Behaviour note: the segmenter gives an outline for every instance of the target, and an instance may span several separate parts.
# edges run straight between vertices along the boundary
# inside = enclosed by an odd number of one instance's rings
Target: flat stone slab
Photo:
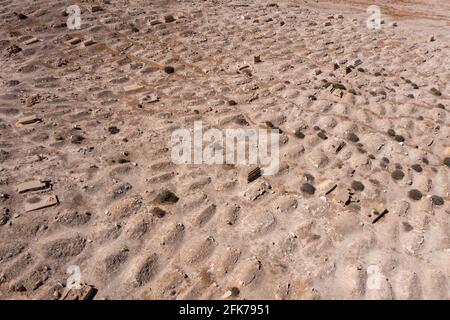
[[[17,191],[20,193],[25,193],[25,192],[41,190],[48,188],[46,183],[39,180],[32,180],[34,181],[30,181],[22,183],[17,187]]]
[[[31,116],[26,116],[19,119],[18,122],[19,124],[24,125],[31,124],[40,121],[40,119],[36,116],[38,115],[29,115]]]
[[[25,210],[28,212],[44,208],[56,205],[58,204],[58,199],[56,195],[50,195],[42,198],[42,199],[37,202],[33,203],[26,203],[25,206]]]
[[[24,42],[25,45],[29,45],[39,42],[39,39],[38,39],[34,37],[30,39],[25,41]]]
[[[131,92],[140,90],[144,88],[143,86],[137,84],[133,84],[133,85],[124,86],[124,88],[123,88],[125,92]]]
[[[97,289],[90,285],[85,284],[81,284],[79,289],[73,288],[69,289],[62,297],[61,300],[92,300],[97,292]]]
[[[86,47],[96,44],[96,43],[93,39],[89,39],[83,42],[83,46]]]
[[[76,38],[73,38],[65,42],[66,44],[71,45],[75,45],[81,42],[82,40],[82,39],[78,37],[74,37]]]

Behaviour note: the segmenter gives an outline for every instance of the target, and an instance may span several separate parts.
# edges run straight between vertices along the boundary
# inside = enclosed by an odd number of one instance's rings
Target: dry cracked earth
[[[358,1],[170,1],[106,0],[100,1],[0,0],[0,299],[449,299],[450,247],[450,121],[450,6],[448,1]],[[280,170],[274,176],[262,176],[248,184],[247,175],[254,167],[242,165],[175,165],[171,158],[171,133],[178,128],[192,129],[194,121],[202,121],[205,128],[280,128]],[[382,12],[381,30],[367,29],[367,5],[378,4]],[[68,30],[66,8],[76,3],[81,9],[81,30]],[[74,265],[81,271],[82,290],[66,287]]]

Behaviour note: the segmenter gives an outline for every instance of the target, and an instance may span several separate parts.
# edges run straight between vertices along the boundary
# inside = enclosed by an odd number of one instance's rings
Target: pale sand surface
[[[82,9],[82,28],[72,31],[65,27],[64,10],[74,2],[49,0],[30,1],[0,0],[0,299],[59,299],[67,290],[68,266],[79,266],[82,282],[96,287],[98,299],[449,299],[450,247],[450,48],[450,1],[195,1],[75,1]],[[266,128],[271,125],[281,129],[279,173],[246,183],[251,165],[175,165],[171,158],[170,136],[177,127],[192,130],[194,121],[203,121],[203,128]],[[367,6],[374,4],[380,7],[384,22],[378,31],[367,29]],[[180,199],[175,203],[158,203],[154,201],[162,190],[170,190]],[[52,195],[58,196],[58,204],[33,211],[26,211]],[[329,92],[328,83],[343,84],[342,98]],[[44,180],[43,190],[40,183],[21,185],[31,180]],[[176,70],[170,75],[163,71],[167,64]],[[172,14],[176,21],[165,22],[164,15]],[[97,43],[85,47],[83,43],[90,38]],[[254,63],[254,56],[261,56],[261,63]]]

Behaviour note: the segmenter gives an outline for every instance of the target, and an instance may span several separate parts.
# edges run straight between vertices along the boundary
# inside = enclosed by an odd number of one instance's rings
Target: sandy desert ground
[[[200,0],[182,1],[108,0],[100,1],[0,0],[0,299],[58,299],[83,298],[91,285],[98,299],[450,299],[450,85],[450,1],[444,0],[424,1]],[[175,165],[171,158],[171,133],[178,128],[192,129],[194,121],[202,121],[204,128],[280,128],[280,170],[274,176],[262,176],[248,184],[247,177],[253,165]],[[68,29],[66,7],[76,4],[81,8],[81,30]],[[368,5],[379,5],[383,20],[379,31],[367,28]],[[66,283],[79,267],[83,289],[69,289]]]

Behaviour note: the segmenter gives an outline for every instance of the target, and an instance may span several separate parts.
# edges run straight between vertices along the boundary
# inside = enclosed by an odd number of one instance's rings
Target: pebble
[[[434,206],[435,205],[440,206],[444,204],[444,199],[441,197],[436,195],[432,195],[434,196],[431,196],[431,200]]]
[[[398,142],[404,142],[405,140],[403,136],[399,135],[395,135],[394,140]]]
[[[164,72],[168,73],[166,74],[170,74],[174,73],[175,70],[174,69],[172,66],[165,66],[164,68]]]
[[[302,132],[300,129],[296,129],[294,133],[295,137],[300,138],[298,139],[303,139],[305,138],[305,134],[303,133]]]
[[[167,213],[162,209],[158,207],[154,207],[156,208],[153,208],[151,212],[152,212],[153,215],[159,218],[163,218]]]
[[[111,134],[116,134],[120,132],[120,129],[115,126],[112,126],[108,128],[108,130],[110,133]]]
[[[359,141],[359,137],[355,134],[351,132],[350,131],[347,135],[347,139],[353,142],[357,142]]]
[[[168,190],[164,189],[160,191],[160,192],[157,196],[157,200],[162,203],[176,203],[179,199],[174,193]]]
[[[352,189],[354,189],[356,191],[363,191],[365,187],[364,186],[361,182],[357,181],[353,181],[351,185]]]
[[[430,91],[433,95],[437,96],[441,96],[442,94],[439,90],[435,88],[431,88]]]
[[[303,193],[304,193],[312,195],[314,194],[316,189],[315,188],[314,186],[308,183],[303,183],[300,189]]]
[[[170,23],[175,21],[175,17],[174,19],[173,15],[165,15],[164,18],[165,23]]]
[[[399,180],[403,179],[405,175],[404,175],[403,171],[397,169],[392,172],[391,177],[395,180]]]
[[[421,199],[422,198],[422,194],[419,190],[415,189],[413,189],[408,192],[409,199],[410,197],[412,200],[416,200],[417,201]]]
[[[443,162],[443,164],[450,168],[450,157],[446,157]]]

